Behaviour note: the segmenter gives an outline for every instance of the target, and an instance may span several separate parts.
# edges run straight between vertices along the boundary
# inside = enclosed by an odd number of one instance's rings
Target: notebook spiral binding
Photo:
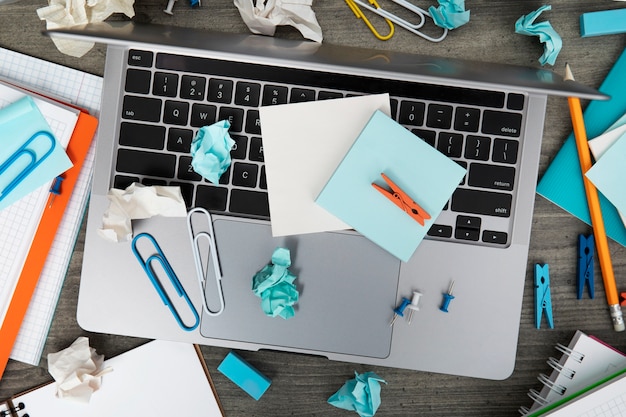
[[[26,405],[22,402],[20,402],[16,405],[12,405],[14,404],[10,401],[7,401],[6,404],[8,408],[8,409],[4,410],[0,410],[0,417],[16,417],[21,415],[19,413],[19,412],[24,410]],[[22,417],[29,417],[29,415],[28,414],[24,414],[20,416]]]

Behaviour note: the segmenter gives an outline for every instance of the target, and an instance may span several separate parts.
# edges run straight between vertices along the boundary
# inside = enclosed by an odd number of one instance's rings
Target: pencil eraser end
[[[271,384],[271,380],[262,374],[255,368],[234,352],[230,351],[218,367],[218,370],[257,401],[265,393]]]
[[[626,330],[626,326],[625,326],[624,322],[620,322],[622,323],[614,323],[614,330],[618,332],[621,332]]]

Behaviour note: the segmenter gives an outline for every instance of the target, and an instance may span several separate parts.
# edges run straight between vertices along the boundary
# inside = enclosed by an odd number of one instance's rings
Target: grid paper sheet
[[[31,364],[38,365],[52,320],[80,227],[88,198],[95,154],[96,137],[87,156],[56,236],[11,354],[12,359]],[[69,68],[5,49],[0,48],[0,77],[40,92],[61,98],[67,102],[85,109],[98,118],[102,89],[102,78],[97,76]]]

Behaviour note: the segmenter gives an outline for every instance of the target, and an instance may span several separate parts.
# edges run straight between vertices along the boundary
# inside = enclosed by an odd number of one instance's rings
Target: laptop
[[[549,70],[464,61],[250,35],[214,33],[201,30],[115,22],[47,31],[47,35],[108,43],[95,167],[89,211],[77,313],[78,323],[88,331],[189,342],[247,350],[267,349],[322,356],[331,360],[492,379],[506,379],[514,370],[545,108],[548,94],[596,99],[607,98],[593,89],[567,81]],[[280,237],[272,237],[258,107],[263,106],[388,92],[392,118],[468,170],[466,176],[409,261],[404,263],[352,230]],[[110,188],[124,188],[133,183],[180,186],[188,208],[201,207],[210,211],[222,278],[218,281],[211,265],[205,285],[199,285],[186,218],[154,217],[133,222],[133,234],[150,233],[166,258],[190,301],[176,292],[170,276],[158,274],[173,307],[168,309],[133,253],[129,242],[112,243],[98,236]],[[299,294],[293,318],[268,317],[252,290],[252,276],[269,262],[276,247],[291,249],[291,267]],[[236,145],[231,153],[233,162],[218,184],[209,183],[190,170],[189,142],[201,126],[228,118]],[[412,300],[415,291],[421,294],[414,309],[397,310],[404,298]],[[395,309],[402,314],[390,325]]]

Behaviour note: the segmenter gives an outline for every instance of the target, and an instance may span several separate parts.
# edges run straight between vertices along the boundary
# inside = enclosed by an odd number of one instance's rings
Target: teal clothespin
[[[594,271],[593,273],[594,265],[593,261],[594,253],[594,238],[593,234],[586,236],[580,233],[578,241],[578,257],[577,280],[577,298],[582,299],[584,288],[587,284],[589,296],[592,300],[594,297]]]
[[[545,310],[546,318],[549,328],[553,329],[554,327],[550,289],[549,268],[548,264],[543,265],[535,264],[535,271],[534,279],[535,289],[535,326],[538,330],[540,328],[542,316]]]

